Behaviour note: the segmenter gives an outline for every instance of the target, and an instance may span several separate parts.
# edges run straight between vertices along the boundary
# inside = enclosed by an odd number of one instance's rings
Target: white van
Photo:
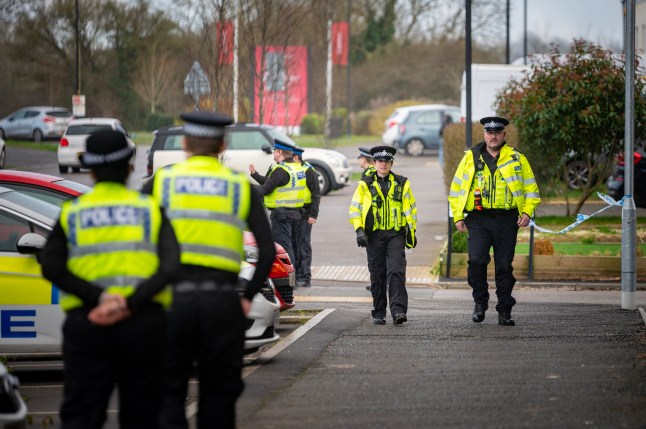
[[[496,115],[494,108],[497,93],[513,78],[520,81],[524,76],[525,72],[529,70],[529,66],[525,65],[489,64],[472,64],[471,79],[471,113],[472,121],[478,121],[483,117]],[[466,122],[466,72],[463,72],[461,88],[461,98],[460,102],[461,122]]]

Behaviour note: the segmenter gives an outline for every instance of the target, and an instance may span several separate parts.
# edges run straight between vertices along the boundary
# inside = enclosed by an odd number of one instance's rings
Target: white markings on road
[[[370,275],[366,264],[359,266],[315,266],[311,267],[313,281],[314,280],[353,281],[370,283]],[[420,284],[427,285],[437,281],[437,276],[431,276],[430,272],[431,266],[408,266],[406,272],[406,284]]]

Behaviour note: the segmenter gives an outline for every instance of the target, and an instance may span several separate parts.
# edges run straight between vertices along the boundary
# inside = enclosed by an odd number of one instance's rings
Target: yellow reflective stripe
[[[525,194],[525,198],[540,198],[540,196],[538,192],[534,193],[535,192],[529,192]]]
[[[149,242],[117,242],[113,243],[104,243],[92,245],[85,245],[78,247],[72,247],[69,251],[69,258],[78,257],[97,254],[124,251],[145,251],[155,253],[156,251],[156,246]]]

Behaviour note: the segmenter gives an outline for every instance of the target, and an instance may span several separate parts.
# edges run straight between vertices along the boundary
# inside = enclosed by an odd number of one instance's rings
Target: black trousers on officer
[[[195,363],[197,363],[197,376],[199,380],[199,406],[197,420],[197,429],[235,428],[235,404],[243,389],[243,384],[241,376],[245,333],[245,321],[238,294],[231,285],[224,290],[175,292],[169,318],[169,335],[165,387],[165,400],[161,418],[162,428],[187,429],[188,425],[185,415],[185,400],[187,396],[189,379],[195,373]]]
[[[299,219],[293,241],[293,246],[296,258],[295,264],[297,285],[304,284],[309,284],[311,280],[311,273],[312,253],[311,240],[312,224],[309,223],[309,217]]]
[[[118,387],[120,429],[158,428],[162,401],[163,361],[165,350],[166,313],[160,305],[151,304],[142,308],[131,317],[110,327],[99,327],[88,320],[89,309],[85,307],[69,311],[63,327],[64,392],[60,413],[63,429],[89,429],[102,428],[106,419],[106,408],[116,383]]]
[[[368,262],[371,284],[371,292],[373,299],[373,307],[372,314],[373,318],[385,318],[388,301],[390,302],[390,311],[392,316],[402,313],[406,314],[408,305],[408,294],[405,286],[406,274],[405,241],[405,231],[393,231],[375,230],[370,233],[367,248]]]
[[[509,312],[516,302],[512,295],[512,291],[516,281],[513,275],[513,268],[512,264],[514,256],[518,230],[517,222],[518,218],[518,210],[486,210],[471,213],[464,219],[468,229],[468,282],[473,290],[472,294],[475,304],[487,304],[489,299],[487,276],[487,267],[491,260],[490,250],[493,246],[495,269],[496,294],[498,299],[496,307],[497,312]]]
[[[288,254],[293,265],[296,266],[296,250],[293,246],[293,240],[296,235],[299,222],[301,220],[300,209],[295,209],[277,208],[270,211],[270,219],[274,241],[280,244]]]

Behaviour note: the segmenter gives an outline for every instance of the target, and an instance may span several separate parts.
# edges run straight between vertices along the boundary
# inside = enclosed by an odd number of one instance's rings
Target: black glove
[[[406,241],[406,248],[415,248],[417,244],[417,239],[416,234],[414,237],[411,228],[407,228]]]
[[[357,243],[359,247],[367,247],[368,243],[368,239],[367,235],[363,229],[364,228],[358,228],[356,231],[356,237]]]

